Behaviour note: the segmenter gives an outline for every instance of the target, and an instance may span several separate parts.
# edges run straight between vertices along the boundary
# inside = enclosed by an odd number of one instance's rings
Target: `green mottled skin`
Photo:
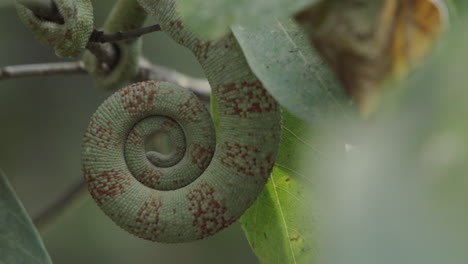
[[[34,13],[18,1],[15,1],[15,6],[20,19],[33,34],[39,42],[45,45],[53,47],[57,56],[61,57],[72,58],[78,57],[83,51],[93,30],[93,9],[90,0],[54,0],[58,10],[64,20],[64,24],[44,20],[34,15]]]
[[[116,42],[114,44],[118,50],[119,58],[117,64],[113,66],[112,70],[108,72],[102,71],[98,61],[94,55],[88,51],[84,55],[83,59],[86,70],[92,75],[96,87],[107,90],[119,88],[129,80],[134,77],[138,69],[138,62],[140,55],[142,42],[141,38],[137,38]],[[114,6],[105,23],[101,30],[106,34],[111,34],[117,32],[124,32],[136,29],[142,27],[147,17],[146,13],[135,0],[119,0]]]
[[[188,31],[176,13],[173,0],[149,1],[141,0],[140,4],[174,40],[192,50],[203,68],[212,88],[218,115],[218,132],[215,136],[213,123],[207,110],[194,94],[184,88],[168,83],[151,81],[133,84],[120,90],[107,99],[94,114],[85,133],[82,149],[82,168],[91,194],[103,211],[118,225],[129,232],[144,239],[168,243],[188,242],[213,235],[236,221],[254,202],[268,180],[278,152],[281,128],[281,112],[279,106],[251,71],[238,44],[232,34],[216,42],[202,41]],[[155,133],[166,133],[173,141],[173,151],[166,155],[145,149],[146,141]]]

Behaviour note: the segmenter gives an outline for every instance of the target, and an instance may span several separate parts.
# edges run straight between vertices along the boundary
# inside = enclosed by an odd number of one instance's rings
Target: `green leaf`
[[[305,153],[313,152],[320,160],[324,158],[315,143],[320,141],[317,131],[326,127],[331,117],[352,120],[355,111],[334,76],[311,47],[306,36],[298,26],[290,20],[278,21],[274,23],[257,29],[234,26],[233,31],[241,46],[252,69],[269,91],[287,110],[283,110],[283,125],[280,151],[270,180],[265,189],[255,203],[241,218],[241,223],[252,247],[261,263],[314,263],[317,255],[316,248],[317,233],[315,227],[318,210],[313,201],[312,180],[299,172],[301,164],[306,163]],[[317,134],[316,138],[308,140],[311,133]]]
[[[0,169],[0,264],[7,264],[13,263],[18,264],[47,264],[52,262],[47,252],[39,235],[21,203],[15,194],[6,177]]]
[[[329,68],[325,66],[320,57],[312,48],[302,28],[291,20],[275,20],[274,22],[264,26],[255,28],[246,28],[242,26],[233,26],[232,30],[240,45],[252,70],[278,102],[292,113],[297,116],[312,123],[321,122],[328,119],[332,115],[347,116],[353,112],[350,101]]]
[[[310,203],[312,194],[309,189],[311,181],[297,172],[298,163],[302,162],[298,158],[313,149],[312,145],[302,139],[311,133],[311,127],[288,112],[283,110],[283,130],[280,152],[271,177],[264,190],[254,204],[241,218],[241,223],[252,248],[261,262],[270,264],[297,263],[312,263],[316,256],[316,247],[314,227],[316,209],[314,205]]]
[[[261,23],[264,24],[271,21],[275,18],[282,18],[290,16],[308,6],[318,2],[318,0],[273,0],[263,1],[241,0],[218,0],[214,1],[208,0],[179,0],[179,9],[184,20],[189,27],[201,36],[207,38],[214,39],[219,38],[229,33],[229,27],[233,24],[256,25]]]

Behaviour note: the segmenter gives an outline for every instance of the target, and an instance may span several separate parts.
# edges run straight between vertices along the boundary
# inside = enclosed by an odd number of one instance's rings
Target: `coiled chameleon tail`
[[[27,28],[31,31],[38,41],[44,45],[51,46],[55,49],[56,55],[60,57],[74,58],[80,55],[85,48],[93,29],[93,8],[90,0],[59,0],[54,2],[63,21],[49,21],[44,18],[40,17],[35,14],[22,3],[24,1],[15,0],[15,7],[20,18]]]
[[[281,129],[281,116],[280,107],[250,70],[237,42],[232,35],[215,42],[202,41],[189,32],[177,16],[173,0],[139,2],[149,14],[154,16],[165,32],[178,42],[192,50],[203,68],[212,88],[218,115],[218,130],[216,141],[212,121],[207,111],[190,91],[168,83],[144,82],[131,85],[119,91],[104,102],[93,116],[85,135],[82,151],[83,168],[90,192],[104,212],[123,228],[144,239],[171,243],[197,240],[214,234],[236,221],[255,200],[269,177],[278,152]],[[173,154],[167,155],[153,152],[145,153],[145,139],[153,133],[166,133],[175,141]]]

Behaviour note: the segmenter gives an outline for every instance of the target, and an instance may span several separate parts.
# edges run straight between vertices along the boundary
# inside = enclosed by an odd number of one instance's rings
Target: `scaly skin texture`
[[[203,68],[212,88],[212,94],[215,98],[218,116],[218,132],[216,139],[212,121],[206,109],[190,91],[172,84],[152,81],[134,84],[119,91],[104,102],[93,116],[84,137],[82,149],[83,169],[90,193],[105,213],[115,222],[130,233],[145,239],[169,243],[177,243],[198,240],[216,233],[233,223],[250,207],[262,190],[269,177],[278,152],[281,128],[281,116],[280,107],[250,70],[238,44],[232,35],[216,42],[202,41],[188,31],[176,13],[173,0],[157,1],[138,1],[174,40],[192,50]],[[145,143],[150,134],[163,131],[176,141],[174,151],[169,156],[146,154]],[[177,135],[183,132],[185,136]]]
[[[138,62],[140,55],[142,42],[141,38],[135,38],[113,43],[118,50],[119,58],[117,64],[108,72],[102,70],[96,57],[89,51],[85,52],[83,59],[86,70],[92,75],[96,87],[106,90],[121,88],[127,81],[134,77],[138,69]],[[147,14],[135,0],[119,0],[114,6],[105,23],[102,30],[105,34],[111,34],[117,32],[124,32],[136,29],[142,27],[146,19]]]
[[[57,56],[61,57],[72,58],[78,57],[83,51],[93,30],[93,9],[90,0],[54,0],[58,10],[63,18],[63,23],[48,21],[36,16],[32,11],[18,1],[15,1],[15,5],[19,18],[32,33],[41,44],[53,47]]]

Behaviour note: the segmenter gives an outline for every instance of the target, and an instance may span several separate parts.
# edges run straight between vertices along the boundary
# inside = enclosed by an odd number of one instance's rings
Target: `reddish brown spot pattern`
[[[163,175],[163,173],[155,168],[156,167],[151,166],[150,168],[146,167],[145,168],[136,178],[144,185],[150,187],[158,186],[160,183],[160,179]]]
[[[173,155],[181,157],[185,153],[186,147],[185,149],[185,145],[183,146],[177,146],[175,149],[175,154]]]
[[[62,12],[63,12],[65,17],[68,18],[72,18],[76,17],[78,12],[76,7],[73,5],[69,6],[62,6]]]
[[[173,39],[181,44],[184,44],[185,42],[185,38],[186,34],[183,34],[184,25],[180,19],[176,19],[178,20],[172,20],[167,23],[168,29],[163,31],[168,32],[172,32],[172,34],[170,34]],[[164,27],[164,24],[160,26]]]
[[[135,145],[136,146],[143,145],[144,143],[145,138],[144,135],[140,134],[136,129],[132,129],[130,133],[127,138],[127,144]]]
[[[207,184],[201,184],[200,188],[190,191],[186,196],[190,204],[189,211],[194,217],[192,225],[201,231],[199,239],[213,234],[235,222],[235,219],[231,217],[226,217],[227,208],[214,198],[215,189]]]
[[[210,48],[212,44],[212,42],[208,41],[204,42],[204,41],[197,40],[194,45],[193,52],[196,58],[197,58],[200,60],[204,60],[208,59],[208,55],[210,51]]]
[[[126,189],[131,183],[130,178],[122,176],[122,171],[110,170],[109,171],[105,171],[97,175],[91,175],[89,171],[85,171],[85,176],[88,182],[88,188],[90,193],[96,202],[100,205],[107,200],[112,198],[118,195],[125,193]]]
[[[223,85],[220,89],[219,103],[223,110],[223,114],[231,115],[235,115],[243,118],[247,118],[255,113],[264,113],[273,112],[278,110],[278,106],[276,102],[267,92],[263,87],[260,81],[250,82],[245,82],[245,81],[239,84],[233,83]]]
[[[135,220],[135,224],[131,225],[128,225],[128,231],[140,237],[145,239],[149,239],[153,240],[158,237],[159,234],[164,231],[164,227],[159,224],[160,220],[160,215],[159,211],[163,205],[162,200],[157,198],[151,197],[149,202],[144,202],[143,206],[139,209],[137,213],[137,217]]]
[[[179,120],[190,123],[197,123],[203,120],[200,119],[200,118],[205,110],[204,106],[198,100],[195,95],[191,95],[185,102],[178,105],[178,114]]]
[[[259,184],[263,184],[269,178],[272,168],[274,164],[274,160],[272,155],[268,155],[263,159],[258,157],[259,149],[255,147],[247,145],[243,145],[236,143],[224,142],[225,152],[220,153],[220,160],[223,165],[229,168],[235,169],[239,173],[252,177],[259,178],[260,180],[256,179],[255,182]]]
[[[167,120],[166,120],[162,122],[160,129],[164,132],[168,132],[176,127],[176,124],[173,122],[171,122]]]
[[[71,29],[67,29],[65,34],[64,37],[64,38],[68,40],[72,40],[73,34],[73,30]]]
[[[134,145],[143,145],[146,139],[144,134],[140,133],[140,131],[136,129],[132,129],[128,137],[128,143]],[[176,124],[173,122],[167,120],[162,122],[159,128],[161,132],[169,133],[169,132],[175,128],[176,128]],[[185,149],[181,150],[184,151]]]
[[[179,18],[178,20],[174,20],[169,22],[169,26],[172,27],[176,26],[179,29],[177,30],[182,30],[184,27],[181,20]]]
[[[154,98],[157,93],[157,91],[153,89],[147,89],[146,86],[140,83],[136,83],[125,88],[120,91],[121,99],[121,103],[123,104],[124,108],[128,113],[133,114],[140,115],[146,113],[150,111],[154,108],[153,102]],[[153,85],[157,82],[150,82],[146,85]]]
[[[96,146],[97,147],[99,147],[107,149],[111,143],[112,141],[113,129],[114,129],[110,121],[106,122],[105,125],[103,125],[99,124],[94,116],[93,116],[90,121],[88,128],[87,127],[85,142],[90,143]]]
[[[206,148],[201,145],[197,143],[194,143],[189,154],[192,163],[197,165],[200,170],[202,170],[206,169],[212,159],[213,151],[214,150]]]

